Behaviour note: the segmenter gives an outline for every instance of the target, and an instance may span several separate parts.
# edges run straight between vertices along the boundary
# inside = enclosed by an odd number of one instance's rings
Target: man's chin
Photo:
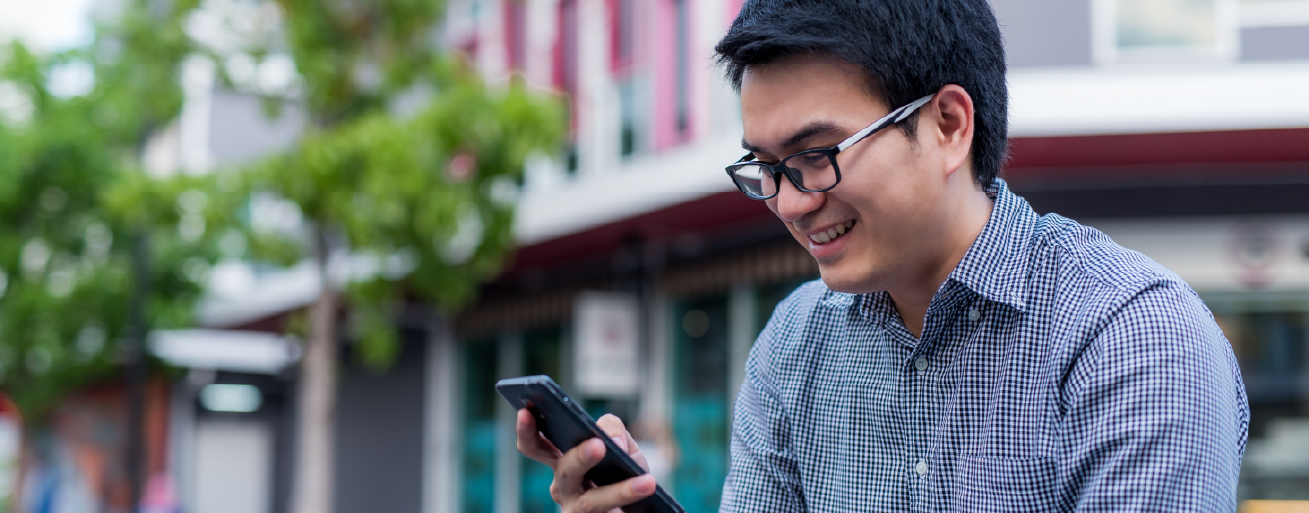
[[[863,294],[883,290],[877,286],[877,280],[865,273],[855,273],[850,270],[829,267],[820,265],[820,272],[823,282],[831,291],[854,294]]]

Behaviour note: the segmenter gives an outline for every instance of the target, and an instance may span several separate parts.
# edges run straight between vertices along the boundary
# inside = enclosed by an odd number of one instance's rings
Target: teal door
[[[523,337],[523,375],[545,374],[550,376],[557,382],[564,383],[561,370],[562,346],[562,331],[557,327],[528,331]],[[520,466],[520,513],[554,513],[559,509],[551,498],[549,488],[553,479],[553,472],[548,466],[520,455],[522,459]]]
[[[690,513],[707,513],[717,511],[728,466],[728,380],[727,299],[724,295],[681,302],[673,309],[674,371],[673,431],[679,447],[680,460],[673,473],[674,495]]]
[[[494,339],[474,341],[464,346],[463,356],[464,370],[462,406],[463,432],[464,441],[462,455],[462,504],[460,511],[467,513],[490,513],[494,512],[495,452],[497,424],[495,410],[500,399],[495,392],[497,361],[497,347]]]

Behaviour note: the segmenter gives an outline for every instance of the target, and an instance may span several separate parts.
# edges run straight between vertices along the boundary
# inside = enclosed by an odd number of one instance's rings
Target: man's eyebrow
[[[803,127],[784,140],[780,147],[783,149],[794,147],[809,138],[819,135],[824,135],[841,131],[841,127],[829,122],[823,121],[815,121]],[[766,151],[749,143],[743,138],[741,142],[742,148],[746,150],[757,154]]]

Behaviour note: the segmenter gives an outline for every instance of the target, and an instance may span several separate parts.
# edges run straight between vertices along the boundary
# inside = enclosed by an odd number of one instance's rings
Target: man
[[[803,285],[778,307],[751,352],[732,425],[731,466],[723,494],[722,511],[1234,511],[1239,467],[1247,434],[1248,407],[1232,350],[1202,302],[1176,275],[1096,231],[1056,215],[1038,216],[996,176],[1005,156],[1007,112],[1004,58],[997,23],[985,0],[750,0],[716,50],[740,93],[747,156],[727,170],[744,194],[764,201],[819,263],[822,281]],[[590,487],[581,477],[603,454],[603,444],[592,440],[562,456],[536,433],[530,414],[519,412],[519,449],[555,469],[554,496],[567,512],[607,511],[653,492],[653,478],[644,476],[606,487]],[[640,452],[617,418],[606,415],[601,426],[640,461]]]

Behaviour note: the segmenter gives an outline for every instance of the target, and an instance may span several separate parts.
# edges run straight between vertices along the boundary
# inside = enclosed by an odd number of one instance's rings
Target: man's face
[[[923,277],[938,267],[947,223],[942,214],[947,196],[944,157],[924,134],[930,134],[932,103],[923,106],[917,139],[928,144],[912,144],[898,128],[888,127],[837,155],[842,181],[833,189],[820,193],[800,192],[783,176],[777,196],[766,201],[769,208],[784,222],[792,234],[817,259],[823,280],[831,290],[854,293],[890,290]],[[819,55],[801,55],[747,70],[742,80],[741,101],[745,144],[756,148],[756,159],[771,162],[810,148],[833,146],[898,107],[885,105],[873,97],[856,67]],[[825,243],[819,233],[846,231]]]

